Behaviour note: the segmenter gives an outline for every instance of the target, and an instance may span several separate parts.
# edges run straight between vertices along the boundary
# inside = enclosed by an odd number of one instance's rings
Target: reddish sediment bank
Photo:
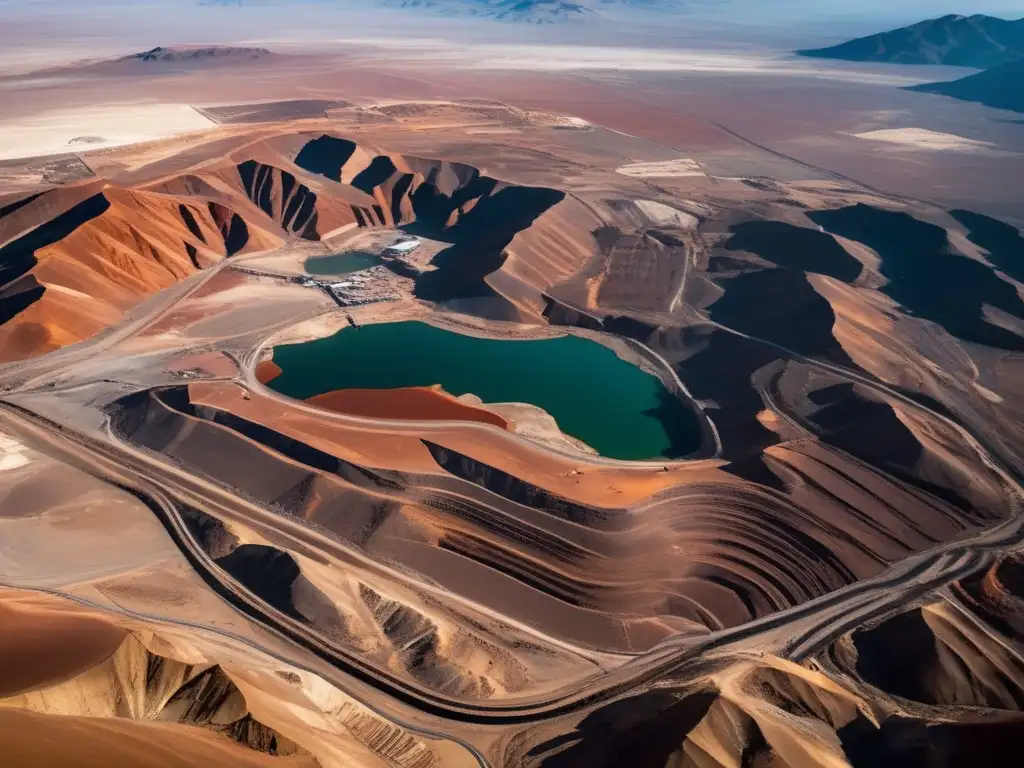
[[[508,429],[508,424],[502,417],[490,411],[465,404],[438,389],[422,387],[392,389],[349,389],[332,391],[311,397],[305,401],[321,408],[351,415],[384,419],[477,421]]]
[[[255,370],[255,376],[260,383],[265,385],[283,373],[283,370],[275,363],[271,360],[266,360],[259,363]]]

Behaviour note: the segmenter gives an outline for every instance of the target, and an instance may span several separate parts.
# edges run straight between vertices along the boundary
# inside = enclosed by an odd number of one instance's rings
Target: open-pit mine
[[[670,148],[573,117],[491,101],[377,100],[203,106],[183,135],[91,149],[87,142],[57,159],[4,160],[0,174],[0,764],[15,766],[586,767],[984,765],[983,750],[1024,750],[1024,497],[1024,240],[1016,228],[981,213],[897,197],[718,132],[715,145]]]

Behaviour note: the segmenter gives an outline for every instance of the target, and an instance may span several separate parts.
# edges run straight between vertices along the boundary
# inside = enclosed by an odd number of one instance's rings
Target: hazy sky
[[[742,13],[744,19],[751,15],[764,19],[800,17],[894,18],[920,19],[954,13],[966,14],[987,13],[1012,18],[1024,17],[1024,0],[675,0],[679,6],[692,12]],[[279,5],[293,5],[300,2],[313,2],[327,6],[370,8],[374,0],[239,0],[145,0],[133,3],[123,0],[96,0],[85,6],[73,0],[0,0],[0,8],[6,12],[31,15],[33,11],[51,11],[55,9],[102,11],[102,9],[135,5],[180,10],[202,4],[235,4],[256,6]],[[439,4],[458,0],[434,0]],[[461,0],[470,5],[475,0]],[[667,4],[674,0],[661,0]]]
[[[291,43],[311,48],[325,41],[351,37],[396,38],[411,37],[540,44],[641,45],[670,48],[705,47],[716,44],[784,50],[825,45],[945,14],[987,12],[1007,18],[1024,17],[1024,0],[677,0],[683,10],[679,15],[650,17],[629,10],[612,23],[594,24],[527,25],[441,16],[418,17],[411,26],[409,10],[379,11],[375,0],[242,0],[241,7],[211,4],[218,0],[113,0],[0,0],[0,70],[29,69],[48,61],[103,56],[156,46],[189,43],[259,43],[271,47]],[[441,3],[457,3],[461,0],[435,0]],[[642,23],[621,24],[621,19]]]

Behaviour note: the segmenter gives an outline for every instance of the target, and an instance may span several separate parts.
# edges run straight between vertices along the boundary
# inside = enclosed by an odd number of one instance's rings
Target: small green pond
[[[309,274],[321,276],[331,276],[342,275],[360,271],[383,264],[383,261],[378,255],[362,251],[351,251],[342,253],[311,257],[306,259],[304,263],[304,269]]]
[[[273,360],[284,372],[267,385],[286,396],[302,399],[337,389],[386,389],[440,384],[447,392],[457,395],[473,393],[487,403],[526,402],[544,409],[555,418],[562,431],[585,442],[605,457],[629,460],[682,457],[700,448],[701,430],[694,412],[666,389],[658,378],[619,358],[612,350],[586,338],[570,336],[538,340],[500,340],[475,337],[441,329],[422,322],[406,321],[343,329],[330,337],[274,348]]]

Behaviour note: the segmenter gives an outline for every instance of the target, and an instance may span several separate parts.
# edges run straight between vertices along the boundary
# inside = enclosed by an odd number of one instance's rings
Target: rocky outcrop
[[[268,49],[256,47],[213,46],[192,48],[186,47],[166,47],[158,46],[151,49],[121,58],[119,61],[164,62],[204,62],[214,60],[237,60],[256,59],[272,54]]]
[[[485,294],[490,290],[484,280],[503,266],[508,248],[518,234],[530,228],[546,212],[565,198],[565,193],[554,189],[509,184],[482,173],[470,165],[396,154],[376,154],[343,139],[325,135],[308,140],[295,157],[295,164],[303,169],[359,191],[367,196],[367,205],[352,207],[359,226],[385,225],[400,226],[413,233],[450,243],[434,260],[435,269],[417,279],[416,295],[431,301]]]
[[[0,291],[13,299],[5,304],[0,331],[0,359],[13,360],[45,352],[92,335],[120,318],[121,314],[144,297],[245,249],[264,247],[275,241],[266,231],[251,231],[238,213],[221,203],[95,183],[87,187],[92,193],[82,198],[81,188],[54,188],[9,214],[0,232],[25,227],[23,233],[0,244]]]
[[[539,233],[523,237],[531,229],[563,230],[580,213],[551,217],[566,195],[559,190],[506,183],[465,164],[373,151],[336,136],[283,135],[224,159],[135,188],[97,181],[49,189],[6,204],[0,217],[0,290],[6,299],[0,322],[0,361],[21,359],[81,340],[116,322],[124,311],[148,295],[234,255],[270,248],[292,239],[317,241],[349,228],[395,227],[448,244],[422,274],[414,273],[416,296],[433,301],[500,295],[515,306],[575,271],[589,256],[587,222],[582,225],[584,247],[564,248],[563,240]]]

